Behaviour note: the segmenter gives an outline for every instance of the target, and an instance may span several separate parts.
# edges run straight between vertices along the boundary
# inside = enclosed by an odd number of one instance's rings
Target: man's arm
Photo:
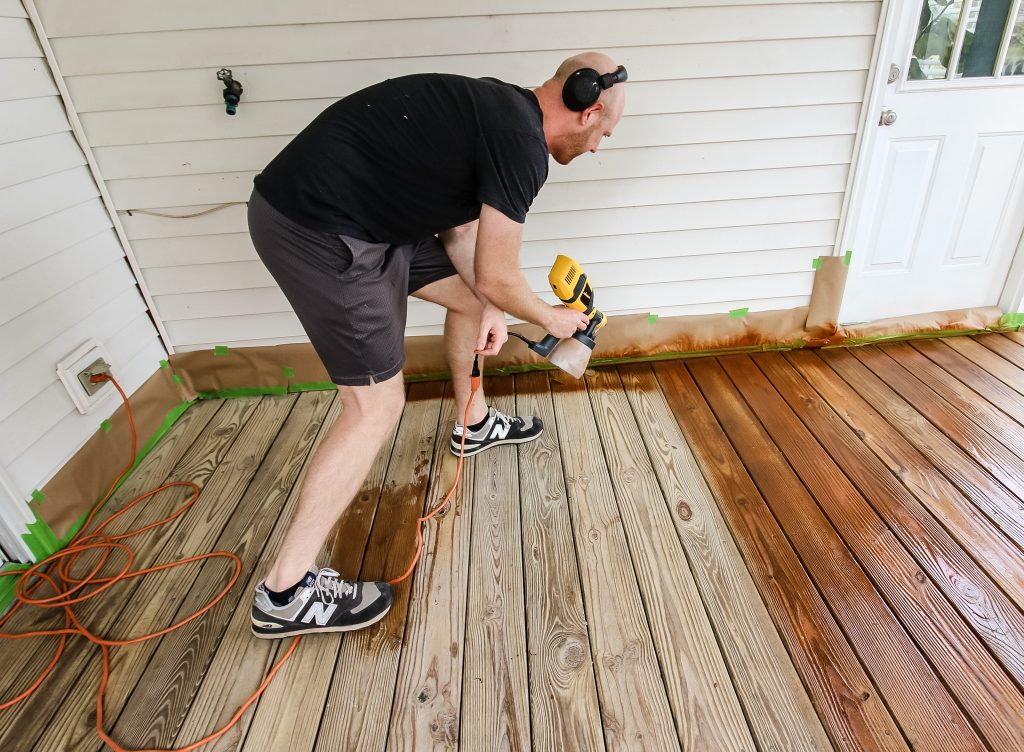
[[[523,226],[492,207],[483,204],[479,218],[474,266],[476,287],[485,297],[500,309],[528,322],[536,324],[558,337],[569,337],[574,331],[586,328],[587,318],[580,312],[558,306],[550,306],[532,292],[520,269],[519,256]]]
[[[478,222],[474,221],[442,232],[438,236],[459,275],[470,289],[485,306],[489,303],[485,296],[477,289],[474,266]]]

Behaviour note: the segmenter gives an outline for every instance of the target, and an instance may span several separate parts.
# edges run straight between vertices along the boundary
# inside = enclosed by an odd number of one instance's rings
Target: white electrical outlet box
[[[96,340],[89,340],[58,363],[56,371],[78,410],[82,414],[87,414],[102,400],[109,394],[113,387],[108,381],[91,390],[86,387],[87,379],[83,380],[78,376],[101,360],[108,365],[110,360],[104,346]]]

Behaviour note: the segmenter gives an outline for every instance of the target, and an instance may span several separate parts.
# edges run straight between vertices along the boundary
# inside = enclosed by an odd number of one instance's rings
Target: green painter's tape
[[[214,356],[224,356],[229,354],[229,346],[217,345],[214,349]]]
[[[294,368],[287,366],[282,366],[283,375],[285,379],[290,380],[294,377]]]
[[[288,391],[292,393],[315,391],[328,391],[337,389],[337,385],[330,381],[322,382],[309,382],[289,385]]]
[[[1024,326],[1024,313],[1019,312],[1017,313],[1007,313],[1002,316],[999,322],[1000,328],[1006,328],[1019,329]]]
[[[256,397],[270,395],[280,395],[312,391],[324,391],[333,390],[338,387],[332,382],[326,381],[322,382],[311,382],[281,386],[251,387],[241,387],[206,391],[197,393],[197,399],[227,399],[243,397]]]
[[[159,361],[160,368],[166,370],[170,368],[170,366],[169,362],[165,359]]]
[[[27,526],[28,532],[22,535],[36,562],[40,561],[66,546],[82,528],[98,501],[77,519],[63,538],[59,540],[48,524],[33,510],[36,520]],[[182,401],[168,412],[157,431],[137,453],[136,461],[132,467],[118,483],[115,491],[129,478],[138,466],[195,401]],[[14,587],[17,577],[0,577],[0,612],[1,614],[13,598]],[[3,571],[26,569],[29,565],[18,564],[5,566]],[[32,494],[33,501],[41,501],[45,495],[35,489]]]
[[[173,374],[172,377],[174,383],[179,385],[183,383],[182,377],[181,376],[177,374]]]
[[[792,342],[792,347],[795,349],[800,349],[806,347],[806,340],[798,338]]]
[[[45,494],[37,489],[34,489],[31,493],[31,497],[33,501],[42,502],[45,498]]]
[[[730,318],[736,319],[746,317],[749,311],[749,308],[740,308],[738,309],[730,310],[729,313]]]
[[[812,259],[812,269],[816,270],[820,268],[822,264],[822,260],[820,256]]]
[[[841,347],[873,344],[894,341],[924,339],[932,339],[956,336],[968,336],[989,333],[993,330],[949,330],[875,336],[858,338],[851,338],[830,347]]]
[[[247,397],[255,397],[269,395],[283,395],[288,393],[287,387],[281,386],[271,386],[269,387],[246,387],[230,388],[219,390],[210,390],[197,393],[197,399],[225,399]]]
[[[18,578],[12,574],[8,574],[5,576],[0,576],[0,615],[2,615],[13,600],[16,583]],[[18,573],[27,569],[32,565],[20,563],[7,563],[0,570],[3,573]]]
[[[105,420],[101,423],[101,429],[105,432],[110,432],[112,429],[112,425],[109,419]]]
[[[844,255],[844,264],[848,266],[850,265],[852,256],[852,251],[847,250]]]
[[[35,561],[40,561],[60,549],[62,545],[46,522],[40,518],[37,512],[33,508],[33,513],[36,517],[36,521],[27,525],[28,531],[21,536],[33,555]]]
[[[648,323],[652,324],[656,322],[658,319],[658,315],[653,313],[648,315]]]
[[[160,439],[169,431],[174,424],[188,409],[195,401],[182,401],[168,412],[160,426],[142,448],[138,450],[135,463],[118,483],[114,490],[116,492],[132,474],[139,465],[152,450]],[[95,507],[99,500],[94,504],[73,523],[68,532],[60,541],[60,547],[65,546],[83,527],[89,515]]]

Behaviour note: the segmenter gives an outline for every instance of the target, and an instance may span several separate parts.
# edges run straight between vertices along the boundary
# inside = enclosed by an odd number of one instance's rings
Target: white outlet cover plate
[[[78,379],[78,374],[97,359],[102,357],[108,364],[111,362],[104,345],[93,339],[86,342],[58,363],[56,371],[78,410],[82,414],[87,414],[114,389],[110,383],[105,384],[93,395],[88,395]]]

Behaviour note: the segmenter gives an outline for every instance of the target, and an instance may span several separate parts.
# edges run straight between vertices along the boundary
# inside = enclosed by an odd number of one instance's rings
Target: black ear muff
[[[587,68],[579,69],[571,74],[566,80],[563,86],[562,95],[563,101],[567,108],[573,111],[580,112],[591,106],[598,101],[601,91],[627,80],[627,71],[621,64],[614,73],[598,74],[595,69]]]

